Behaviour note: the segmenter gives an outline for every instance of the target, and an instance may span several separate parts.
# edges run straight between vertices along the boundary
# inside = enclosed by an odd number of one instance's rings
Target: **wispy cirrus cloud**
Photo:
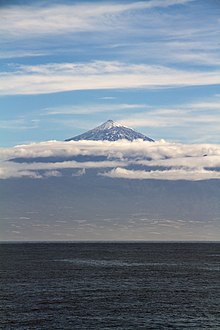
[[[207,117],[203,117],[206,122],[209,115],[211,117],[207,110],[213,110],[213,121],[217,122],[216,121],[218,115],[218,110],[220,110],[220,100],[215,97],[213,101],[209,100],[206,100],[183,104],[177,105],[167,108],[162,108],[150,105],[151,104],[135,103],[98,103],[90,104],[70,105],[58,106],[47,108],[42,109],[42,114],[54,116],[65,115],[99,113],[109,113],[117,111],[130,111],[138,110],[133,112],[130,121],[128,118],[127,121],[131,126],[146,126],[143,116],[150,116],[152,115],[155,119],[155,125],[160,126],[160,120],[158,123],[158,118],[161,117],[170,116],[171,117],[175,115],[179,117],[188,115],[190,118],[190,120],[196,120],[196,118],[191,118],[190,113],[194,116],[196,112],[199,119],[199,112],[204,115],[204,110]],[[140,121],[139,125],[137,125],[134,119],[138,119],[138,115],[140,117]],[[110,100],[113,98],[100,98],[103,100]],[[161,124],[163,120],[165,127],[167,124],[162,117]],[[186,122],[189,118],[185,117]],[[143,113],[145,109],[147,112]],[[124,122],[122,119],[121,121],[123,124]]]
[[[137,114],[132,115],[132,116],[120,121],[124,125],[136,127],[176,127],[181,126],[181,127],[205,124],[209,125],[213,125],[214,129],[220,119],[220,115],[218,113],[214,114],[204,113],[198,113],[196,117],[194,113],[188,113],[186,109],[168,109],[164,108],[159,110],[151,111],[145,113]]]
[[[22,50],[15,49],[17,50],[0,51],[0,60],[5,59],[23,58],[26,57],[38,57],[48,55],[48,52],[44,51]]]
[[[220,81],[219,51],[219,6],[214,2],[178,0],[128,1],[94,1],[90,2],[62,1],[58,0],[49,3],[40,0],[31,3],[27,1],[18,5],[2,5],[0,9],[1,23],[0,30],[1,48],[0,57],[1,61],[0,94],[10,96],[1,98],[1,107],[5,112],[0,126],[4,129],[2,142],[6,137],[6,130],[16,126],[16,120],[22,116],[40,120],[39,127],[42,132],[41,137],[30,137],[29,141],[54,137],[53,128],[57,138],[65,138],[66,128],[71,132],[70,125],[79,133],[82,128],[90,128],[91,120],[85,114],[94,114],[92,124],[106,120],[105,114],[110,114],[124,124],[133,127],[144,127],[146,134],[156,138],[165,138],[186,141],[184,130],[188,129],[189,141],[219,141],[218,126],[218,104],[214,105],[214,101],[195,107],[188,108],[177,104],[183,100],[194,97],[211,95],[211,89],[215,94]],[[27,130],[22,138],[21,129],[19,138],[14,136],[13,144],[19,141],[27,141]],[[106,105],[96,106],[94,100],[101,104],[107,101],[114,103],[111,108]],[[129,102],[146,104],[146,109],[139,106],[132,108]],[[28,102],[29,95],[33,95],[36,100],[33,106]],[[172,98],[162,96],[165,92],[173,94]],[[120,106],[115,105],[114,97],[118,97]],[[61,98],[60,92],[68,92],[65,98]],[[13,104],[12,100],[16,100],[16,94],[21,101]],[[41,109],[50,116],[41,116]],[[28,130],[27,124],[17,126]],[[105,92],[107,99],[99,100]],[[75,104],[67,108],[64,103]],[[91,105],[83,108],[85,102]],[[60,126],[56,125],[60,118]],[[142,96],[146,90],[146,97]],[[61,107],[52,107],[57,104]]]
[[[88,63],[66,63],[60,64],[56,63],[40,65],[24,66],[11,67],[9,72],[3,72],[0,78],[0,95],[12,95],[21,94],[25,95],[32,94],[40,94],[79,90],[112,89],[149,88],[161,88],[174,87],[211,85],[220,84],[220,70],[210,71],[180,70],[163,66],[140,64],[131,64],[113,61],[95,61]]]
[[[216,6],[199,4],[194,0],[154,0],[148,1],[130,2],[126,3],[114,2],[71,3],[52,3],[48,5],[40,3],[32,5],[7,6],[0,8],[1,18],[0,36],[5,43],[6,48],[2,56],[16,57],[16,49],[19,58],[25,50],[20,48],[20,43],[16,43],[15,50],[13,42],[17,40],[22,41],[27,54],[51,54],[51,50],[48,45],[52,46],[53,53],[60,54],[67,52],[73,55],[76,51],[76,47],[70,48],[71,43],[77,45],[80,55],[85,51],[83,46],[88,45],[88,37],[85,33],[89,33],[93,41],[89,46],[91,51],[92,46],[94,59],[101,49],[109,48],[115,50],[106,57],[111,58],[116,54],[120,58],[126,56],[131,61],[138,58],[147,63],[161,63],[165,64],[176,63],[183,63],[197,65],[219,65],[219,45],[215,41],[218,36],[219,27],[218,14],[214,15]],[[184,9],[189,8],[185,13],[168,11],[177,5]],[[203,20],[209,8],[214,8],[209,20]],[[194,23],[194,14],[200,12],[197,16],[198,24]],[[59,41],[60,46],[56,48],[57,40],[61,34],[63,36]],[[127,33],[131,34],[129,40],[125,39]],[[47,39],[47,43],[42,42],[42,38]],[[72,38],[73,42],[67,42]],[[69,50],[65,49],[67,45]]]
[[[20,38],[28,35],[33,37],[48,34],[60,34],[69,32],[73,33],[103,29],[108,29],[113,27],[115,23],[120,21],[118,15],[128,12],[132,12],[139,10],[157,8],[164,8],[176,5],[185,4],[194,0],[156,0],[154,1],[141,1],[129,3],[104,3],[98,2],[92,3],[64,4],[40,5],[6,6],[1,8],[1,23],[0,34],[5,36],[6,32],[8,36],[16,37]]]
[[[29,121],[24,118],[18,118],[18,119],[0,120],[0,128],[3,129],[7,129],[12,130],[17,129],[22,130],[38,128],[38,120],[36,119],[29,120]]]
[[[83,114],[104,113],[108,113],[120,111],[127,111],[131,110],[132,111],[136,109],[145,109],[149,107],[149,105],[145,104],[126,104],[121,103],[117,104],[83,104],[76,106],[71,105],[67,106],[48,108],[43,109],[42,112],[43,115],[55,116],[64,115]]]
[[[175,105],[168,107],[150,107],[145,110],[136,112],[131,114],[127,113],[125,118],[122,113],[122,119],[118,121],[125,125],[135,127],[146,127],[154,129],[158,128],[171,129],[175,130],[181,127],[182,134],[185,135],[185,129],[189,129],[188,136],[189,138],[194,129],[193,138],[195,142],[204,142],[208,140],[212,142],[218,134],[219,130],[220,112],[220,99],[216,96],[211,97],[213,98],[202,99],[189,103]]]

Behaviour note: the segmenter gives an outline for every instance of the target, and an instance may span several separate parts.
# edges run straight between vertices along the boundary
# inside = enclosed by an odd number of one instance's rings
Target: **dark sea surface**
[[[220,243],[6,243],[1,243],[0,248],[0,329],[173,329],[220,329],[220,275],[219,271],[220,251]]]

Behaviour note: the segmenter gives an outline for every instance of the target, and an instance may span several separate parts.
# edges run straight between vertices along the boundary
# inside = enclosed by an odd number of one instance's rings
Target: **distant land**
[[[0,178],[0,195],[1,222],[0,241],[33,241],[106,240],[118,240],[183,241],[218,241],[220,236],[220,180],[220,146],[212,144],[183,144],[163,141],[156,141],[115,122],[109,120],[96,128],[65,141],[48,141],[1,149]]]

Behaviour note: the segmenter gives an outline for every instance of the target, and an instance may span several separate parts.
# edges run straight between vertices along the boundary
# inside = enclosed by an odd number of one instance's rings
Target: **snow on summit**
[[[116,122],[113,121],[113,120],[109,120],[105,122],[96,128],[98,130],[112,129],[114,127],[122,127],[124,126]]]
[[[65,140],[66,141],[92,140],[97,141],[115,141],[124,139],[130,141],[132,141],[140,139],[144,141],[154,142],[154,140],[146,136],[141,133],[137,132],[132,129],[122,125],[112,120],[108,120],[99,126],[82,134]]]

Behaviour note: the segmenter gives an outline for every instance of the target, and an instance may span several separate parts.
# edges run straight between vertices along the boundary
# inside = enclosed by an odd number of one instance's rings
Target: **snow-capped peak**
[[[104,123],[97,127],[97,129],[102,130],[110,129],[116,127],[122,127],[124,126],[116,122],[113,121],[113,120],[109,120],[105,122]]]
[[[74,141],[85,140],[106,141],[116,141],[124,139],[124,140],[133,141],[139,139],[143,140],[144,141],[149,141],[153,142],[154,140],[140,133],[135,131],[132,129],[122,125],[112,120],[109,120],[97,127],[82,134],[65,140],[65,141],[69,141],[73,140]]]

